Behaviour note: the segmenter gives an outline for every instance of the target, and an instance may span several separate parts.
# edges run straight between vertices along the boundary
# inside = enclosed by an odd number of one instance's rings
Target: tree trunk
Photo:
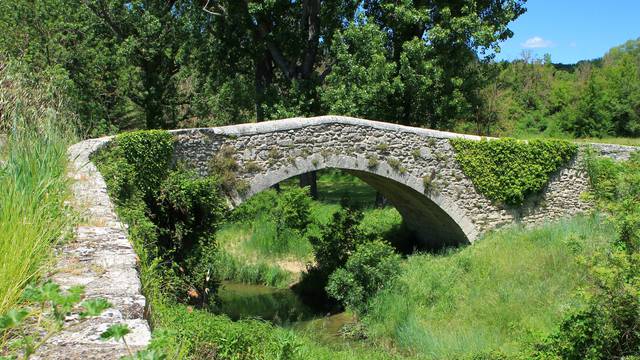
[[[317,173],[316,171],[312,171],[307,173],[303,174],[300,175],[300,187],[304,187],[309,186],[310,190],[309,192],[311,197],[315,200],[319,199],[318,198],[317,181]]]
[[[269,52],[265,50],[262,57],[258,58],[255,65],[255,86],[256,92],[255,99],[256,121],[260,122],[265,120],[264,108],[266,100],[266,92],[272,81],[272,68],[270,62],[270,56]]]
[[[386,206],[388,201],[387,200],[379,191],[376,191],[375,206],[377,208],[382,208]]]

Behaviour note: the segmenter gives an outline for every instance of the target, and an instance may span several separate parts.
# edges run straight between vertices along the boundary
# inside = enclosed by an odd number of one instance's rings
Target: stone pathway
[[[132,331],[125,339],[133,351],[143,348],[149,343],[151,331],[144,317],[146,299],[141,293],[141,285],[136,267],[137,258],[132,246],[128,239],[125,225],[119,222],[107,193],[105,181],[89,159],[90,154],[107,142],[109,138],[102,138],[84,141],[69,147],[70,167],[69,175],[74,181],[72,187],[75,208],[81,213],[81,221],[76,229],[74,238],[59,249],[58,262],[50,279],[65,289],[75,285],[85,286],[85,299],[105,298],[114,306],[99,317],[90,319],[77,326],[77,314],[71,315],[63,331],[52,338],[42,347],[35,358],[42,359],[117,359],[128,354],[124,344],[111,341],[107,342],[100,340],[100,334],[113,324],[120,323],[127,324]]]

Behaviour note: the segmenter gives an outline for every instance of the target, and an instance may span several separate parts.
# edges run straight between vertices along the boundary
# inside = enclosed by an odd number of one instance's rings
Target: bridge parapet
[[[175,159],[194,165],[202,175],[208,173],[211,159],[222,152],[236,164],[236,176],[245,183],[244,189],[233,200],[238,204],[253,195],[287,178],[315,170],[334,168],[346,170],[359,177],[385,195],[399,211],[408,225],[429,245],[438,246],[472,242],[482,233],[500,226],[516,222],[533,224],[575,214],[589,209],[590,205],[580,195],[590,188],[580,155],[554,174],[541,194],[530,197],[522,206],[514,207],[495,204],[478,192],[455,160],[455,151],[449,142],[449,138],[483,139],[479,137],[338,116],[324,116],[312,118],[298,118],[214,128],[187,129],[172,131],[177,138]],[[594,145],[602,152],[620,158],[628,157],[629,149],[623,147]]]

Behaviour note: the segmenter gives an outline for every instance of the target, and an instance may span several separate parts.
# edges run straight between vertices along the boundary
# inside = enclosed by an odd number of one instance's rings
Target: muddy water
[[[219,291],[220,301],[220,312],[227,314],[232,320],[247,319],[262,319],[283,327],[291,328],[297,331],[307,331],[318,335],[321,340],[331,342],[340,340],[339,332],[343,325],[353,321],[352,316],[346,313],[326,314],[305,303],[295,292],[289,289],[281,289],[264,286],[225,282]]]

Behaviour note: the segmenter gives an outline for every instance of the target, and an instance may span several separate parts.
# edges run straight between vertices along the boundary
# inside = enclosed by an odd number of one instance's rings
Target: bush
[[[162,244],[178,260],[182,260],[190,254],[195,246],[201,241],[210,239],[224,218],[226,210],[225,200],[219,189],[219,183],[215,177],[200,177],[193,170],[179,170],[171,171],[160,187],[157,199],[159,211],[156,215],[156,224],[163,230],[162,235],[166,237]]]
[[[139,192],[137,170],[134,165],[129,163],[126,159],[122,148],[115,145],[115,143],[111,143],[105,148],[95,154],[93,159],[98,165],[100,173],[108,184],[108,190],[110,198],[115,202],[123,204],[135,197],[137,192]]]
[[[337,269],[345,264],[349,256],[355,250],[356,245],[364,241],[364,235],[359,225],[363,217],[361,212],[348,208],[343,208],[333,214],[332,222],[321,226],[319,234],[308,237],[313,247],[313,251],[317,265],[316,268],[327,277]]]
[[[388,243],[378,240],[357,245],[355,252],[348,259],[344,267],[339,268],[331,274],[326,289],[328,294],[340,302],[346,307],[354,310],[361,314],[365,314],[368,301],[391,282],[398,275],[400,267],[400,257]]]
[[[465,174],[469,177],[478,191],[494,202],[520,206],[528,195],[541,191],[547,183],[551,175],[570,160],[577,152],[577,146],[569,142],[560,140],[533,140],[526,142],[508,138],[492,140],[475,141],[459,138],[449,140],[456,151],[456,158]]]
[[[264,214],[268,214],[272,210],[274,205],[277,201],[278,193],[272,189],[268,189],[252,196],[252,197],[235,208],[230,215],[232,221],[250,221],[255,219]]]
[[[310,212],[311,198],[309,195],[309,187],[302,188],[292,187],[280,193],[276,199],[275,206],[270,214],[277,227],[279,233],[285,229],[292,229],[303,233],[310,222]]]
[[[159,244],[164,258],[171,258],[173,264],[182,275],[181,279],[184,284],[182,294],[188,294],[192,302],[203,305],[211,299],[218,285],[218,281],[214,275],[215,271],[216,249],[214,235],[220,223],[224,218],[226,210],[224,198],[220,192],[219,183],[215,177],[200,177],[193,171],[179,169],[169,173],[168,177],[161,184],[157,199],[158,210],[155,216],[155,222],[159,229]]]
[[[533,355],[538,358],[549,358],[551,355],[565,359],[606,359],[621,358],[631,355],[640,355],[640,255],[636,253],[629,255],[622,251],[618,251],[608,255],[603,259],[594,263],[591,269],[591,274],[594,287],[590,293],[588,303],[585,309],[574,312],[564,320],[557,331],[536,348]]]
[[[167,175],[173,152],[173,145],[174,141],[173,137],[169,132],[161,130],[144,130],[125,133],[117,135],[114,139],[114,145],[119,148],[119,152],[118,156],[122,156],[130,166],[131,164],[135,170],[135,181],[136,185],[141,191],[147,201],[152,198],[155,193],[159,188],[162,181]]]
[[[149,277],[149,281],[161,284],[158,289],[148,287],[150,291],[160,291],[170,298],[202,306],[207,305],[212,299],[219,282],[215,275],[214,267],[217,249],[213,235],[226,213],[225,199],[221,193],[219,181],[214,177],[200,177],[193,171],[181,168],[171,171],[169,167],[174,141],[169,133],[160,131],[138,131],[117,136],[112,144],[94,157],[108,185],[109,192],[119,206],[118,212],[130,226],[130,233],[134,246],[144,265],[141,272],[143,277]],[[137,153],[143,160],[134,157]]]

